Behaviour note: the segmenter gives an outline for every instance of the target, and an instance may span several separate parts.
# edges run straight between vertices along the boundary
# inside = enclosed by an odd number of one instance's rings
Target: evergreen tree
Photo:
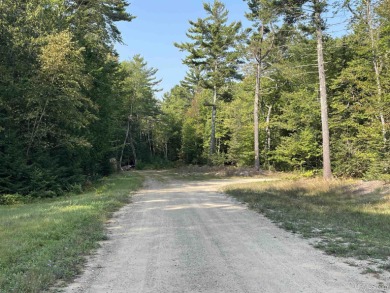
[[[301,21],[301,28],[305,31],[315,35],[317,42],[317,58],[319,81],[319,89],[321,105],[322,136],[323,158],[323,175],[324,179],[331,179],[332,177],[330,155],[330,145],[328,119],[328,105],[326,81],[325,71],[323,40],[323,32],[326,26],[323,15],[327,11],[328,5],[327,1],[321,0],[297,0],[281,1],[275,0],[274,4],[281,12],[285,17],[285,22],[292,24]]]
[[[161,106],[162,113],[159,117],[160,122],[157,128],[157,142],[160,146],[159,148],[163,150],[165,160],[175,161],[179,159],[182,146],[182,130],[185,119],[185,115],[190,104],[193,96],[191,92],[188,88],[181,86],[175,86],[170,92],[165,94]]]
[[[240,166],[248,166],[253,165],[253,159],[254,155],[253,148],[253,131],[254,127],[253,122],[253,89],[255,82],[253,75],[249,74],[242,82],[234,84],[233,93],[235,98],[232,102],[225,105],[224,114],[225,117],[224,126],[229,130],[230,138],[227,143],[228,145],[227,160],[230,164]]]
[[[239,77],[237,73],[239,54],[235,49],[240,38],[240,34],[241,22],[233,22],[227,25],[228,17],[228,12],[222,2],[215,0],[212,4],[208,3],[203,4],[207,17],[203,19],[199,19],[195,22],[190,20],[191,28],[188,30],[187,37],[192,41],[183,43],[175,43],[176,47],[183,51],[187,51],[188,55],[182,62],[191,68],[196,67],[204,74],[200,75],[202,79],[202,87],[213,90],[213,96],[212,103],[208,103],[212,109],[212,113],[209,157],[215,153],[216,147],[216,142],[215,138],[216,130],[216,117],[218,96],[222,94],[221,89],[229,80]]]
[[[123,142],[119,158],[119,164],[122,166],[128,145],[130,148],[130,155],[127,160],[128,164],[133,163],[135,166],[139,160],[150,162],[155,154],[154,147],[153,130],[157,123],[156,119],[160,111],[158,103],[155,94],[160,89],[156,88],[160,82],[156,77],[157,69],[153,68],[148,68],[147,62],[140,55],[136,55],[129,61],[125,61],[121,63],[121,72],[125,78],[121,84],[123,99],[121,115],[121,119],[125,130]],[[134,139],[137,135],[138,139]]]
[[[248,47],[249,51],[250,57],[256,63],[256,79],[254,105],[254,141],[255,163],[255,168],[258,172],[260,168],[259,134],[259,102],[261,98],[262,90],[262,85],[261,80],[265,71],[270,64],[267,60],[275,47],[276,39],[275,24],[278,20],[278,16],[275,9],[270,1],[258,0],[247,0],[250,12],[246,14],[247,19],[253,23],[253,31],[251,35],[251,39]],[[270,111],[272,106],[268,106]]]
[[[381,17],[380,14],[383,8],[387,6],[386,1],[364,0],[366,1],[346,1],[345,4],[353,14],[353,25],[355,32],[360,34],[359,42],[356,46],[360,52],[366,55],[366,58],[370,58],[375,76],[376,90],[376,102],[377,114],[381,124],[384,147],[386,149],[387,141],[387,132],[386,121],[389,119],[384,111],[385,105],[386,87],[384,84],[384,76],[386,65],[386,58],[388,46],[382,47],[383,42],[382,40],[388,38],[385,27],[386,17]]]
[[[390,104],[389,97],[388,71],[389,65],[385,52],[389,49],[388,35],[386,31],[386,17],[381,17],[381,5],[386,5],[386,1],[382,3],[374,1],[345,2],[353,14],[352,25],[353,33],[346,37],[344,46],[348,51],[349,58],[348,62],[334,82],[333,88],[335,97],[332,106],[334,113],[332,119],[332,130],[336,139],[334,145],[334,159],[336,163],[336,170],[338,174],[359,177],[374,177],[381,173],[388,172],[389,160],[388,127],[386,123],[390,117],[388,109]]]
[[[115,21],[129,21],[133,18],[125,10],[127,4],[125,0],[70,1],[34,0],[14,1],[5,0],[0,2],[0,23],[1,27],[0,42],[0,124],[0,156],[3,163],[0,168],[0,193],[15,192],[45,196],[52,196],[73,188],[78,189],[85,175],[91,176],[106,173],[104,165],[108,165],[108,159],[113,153],[111,142],[111,129],[106,129],[106,125],[113,125],[115,111],[109,110],[118,98],[115,88],[117,84],[115,51],[112,46],[114,42],[120,41],[120,34],[115,25]]]

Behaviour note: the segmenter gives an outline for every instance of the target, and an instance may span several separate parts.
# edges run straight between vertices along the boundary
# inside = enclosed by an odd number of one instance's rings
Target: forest
[[[190,27],[187,32],[187,42],[171,44],[187,54],[183,62],[188,67],[187,76],[159,100],[156,95],[160,88],[155,68],[149,66],[141,53],[126,61],[120,61],[113,44],[121,41],[121,33],[115,24],[120,21],[132,22],[131,5],[125,0],[0,0],[0,196],[10,194],[35,197],[52,197],[71,191],[76,193],[95,180],[122,169],[164,168],[183,165],[200,165],[250,167],[259,170],[282,171],[298,171],[312,176],[378,179],[390,180],[390,0],[360,0],[327,1],[323,0],[244,0],[248,5],[246,17],[251,25],[245,28],[240,22],[229,22],[229,13],[222,1],[203,2],[206,17],[189,21]],[[342,10],[347,17],[341,20],[347,30],[329,22]]]

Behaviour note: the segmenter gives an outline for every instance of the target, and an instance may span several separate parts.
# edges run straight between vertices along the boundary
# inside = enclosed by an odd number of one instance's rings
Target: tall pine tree
[[[218,98],[221,94],[221,88],[230,80],[238,77],[237,73],[239,54],[236,49],[241,36],[240,32],[241,26],[241,22],[233,22],[228,25],[228,12],[222,2],[216,0],[212,3],[204,3],[203,6],[208,16],[203,19],[200,18],[196,21],[190,21],[191,27],[188,31],[187,36],[190,40],[189,42],[179,43],[174,43],[180,50],[188,52],[187,57],[182,62],[190,67],[197,67],[203,72],[202,76],[202,87],[213,90],[213,100],[209,105],[212,109],[210,148],[209,153],[210,157],[215,153],[216,147],[216,141],[215,137],[216,131],[216,119],[218,103]]]

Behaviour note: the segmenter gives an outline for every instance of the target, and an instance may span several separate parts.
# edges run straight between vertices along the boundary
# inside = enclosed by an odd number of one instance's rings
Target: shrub
[[[19,194],[0,194],[0,205],[11,205],[22,204],[26,202],[31,198],[24,196],[23,196]]]

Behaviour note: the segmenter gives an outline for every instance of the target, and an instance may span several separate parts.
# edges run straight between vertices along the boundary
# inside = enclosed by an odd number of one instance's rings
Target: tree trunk
[[[129,141],[130,139],[129,143],[132,150],[132,152],[134,160],[134,166],[138,165],[137,164],[137,159],[136,150],[134,145],[134,141],[133,140],[131,130],[129,133]]]
[[[39,127],[42,121],[44,114],[45,116],[46,109],[48,105],[49,100],[46,100],[45,104],[42,110],[40,115],[39,116],[39,120],[37,116],[36,119],[34,123],[32,131],[29,142],[26,153],[26,156],[29,157],[30,149],[32,148],[36,134],[37,134]]]
[[[147,134],[147,138],[149,146],[150,158],[153,158],[154,153],[153,149],[152,140],[150,134],[150,130],[148,130]]]
[[[168,161],[168,144],[167,140],[164,144],[164,156],[166,161]]]
[[[383,90],[380,78],[381,72],[381,67],[379,58],[377,50],[377,41],[375,40],[373,23],[373,19],[371,5],[371,1],[366,1],[366,13],[367,17],[366,22],[368,26],[369,35],[371,43],[371,47],[372,53],[373,63],[375,74],[377,89],[379,112],[379,117],[381,122],[383,141],[385,146],[387,141],[386,136],[386,122],[383,114],[381,105],[382,103]]]
[[[130,131],[130,123],[131,119],[132,118],[128,117],[127,129],[124,142],[122,148],[121,154],[119,162],[119,166],[122,171],[122,164],[124,152],[129,135]]]
[[[216,121],[216,114],[217,110],[216,106],[217,98],[217,88],[218,87],[214,86],[214,91],[213,100],[212,111],[211,130],[210,145],[210,149],[209,153],[211,157],[215,152],[215,143],[216,125],[215,127]]]
[[[376,60],[374,60],[374,67],[376,78],[377,89],[378,99],[379,112],[380,122],[381,120],[382,133],[384,145],[386,145],[387,141],[386,136],[387,132],[386,131],[386,123],[382,110],[382,87],[380,79],[380,74],[379,65],[378,65]]]
[[[260,93],[261,79],[260,81],[261,75],[261,65],[258,61],[255,68],[257,68],[256,75],[256,86],[255,90],[254,109],[254,142],[255,164],[255,170],[258,171],[260,170],[260,166],[259,147],[259,101]]]
[[[324,179],[332,179],[331,165],[330,156],[330,140],[329,136],[328,115],[327,95],[326,86],[326,81],[324,64],[323,51],[323,37],[321,25],[321,20],[319,12],[316,12],[315,15],[316,24],[317,46],[318,64],[319,80],[319,86],[321,106],[322,133],[323,143],[322,141],[323,149],[323,175]]]
[[[270,118],[272,110],[272,105],[270,106],[266,106],[268,107],[268,111],[266,119],[266,129],[265,127],[266,135],[266,147],[265,154],[267,165],[268,166],[269,166],[268,157],[268,152],[270,151],[271,147],[271,130],[269,126],[270,122]]]

